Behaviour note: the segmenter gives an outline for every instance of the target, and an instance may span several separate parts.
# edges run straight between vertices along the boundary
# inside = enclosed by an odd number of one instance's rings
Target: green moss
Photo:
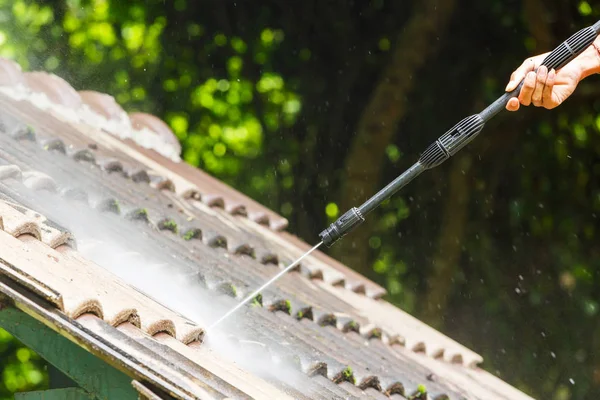
[[[289,300],[285,300],[285,306],[286,310],[285,310],[287,314],[291,314],[291,302]]]
[[[344,378],[349,378],[351,377],[353,373],[352,368],[348,366],[342,372]]]
[[[31,125],[27,125],[24,138],[29,140],[34,141],[35,139],[35,130]]]
[[[142,208],[134,210],[130,215],[130,218],[134,220],[142,220],[146,222],[150,221],[149,220],[149,217],[147,209],[143,208]]]
[[[425,385],[423,384],[419,384],[417,388],[417,391],[412,395],[407,398],[410,400],[426,400],[427,398],[427,390]]]
[[[263,301],[262,296],[259,292],[254,298],[251,303],[251,306],[256,307],[262,307],[263,305]]]
[[[183,236],[183,239],[187,241],[198,238],[201,236],[201,231],[198,229],[189,229],[188,232],[187,230]]]
[[[343,381],[349,382],[353,384],[356,384],[356,380],[353,374],[353,369],[349,366],[348,366],[341,372],[340,376],[341,375],[338,379],[340,382]]]
[[[296,314],[296,318],[300,320],[301,319],[304,317],[304,313],[303,310],[299,310]]]
[[[337,319],[335,315],[331,314],[326,314],[321,317],[319,321],[319,325],[322,326],[333,326],[335,327],[337,323]]]
[[[237,295],[237,289],[233,284],[229,283],[223,283],[218,286],[217,290],[221,293],[231,297],[236,297]]]
[[[269,311],[273,312],[278,311],[282,311],[288,314],[289,315],[291,315],[291,304],[289,300],[279,300],[269,306]]]
[[[378,328],[374,328],[370,333],[369,338],[372,339],[381,339],[382,337],[382,331]]]
[[[119,201],[115,199],[109,199],[101,204],[99,207],[101,211],[111,212],[116,214],[120,214],[121,210]]]
[[[162,220],[158,225],[159,229],[164,230],[168,230],[174,233],[178,233],[178,226],[176,222],[172,219]]]

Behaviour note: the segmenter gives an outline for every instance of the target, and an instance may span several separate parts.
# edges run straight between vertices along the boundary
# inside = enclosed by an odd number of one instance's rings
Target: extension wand
[[[482,130],[485,124],[502,110],[511,98],[518,97],[524,82],[522,80],[517,88],[504,94],[481,112],[465,118],[441,136],[424,151],[417,162],[380,191],[370,198],[359,207],[354,207],[349,210],[319,234],[322,241],[284,269],[210,326],[209,330],[229,316],[294,267],[303,259],[323,244],[330,247],[336,242],[359,225],[365,220],[365,216],[423,172],[438,166],[455,154],[473,140]],[[581,53],[592,44],[600,32],[600,20],[593,25],[579,31],[562,43],[543,59],[541,66],[546,66],[548,70],[561,68]]]

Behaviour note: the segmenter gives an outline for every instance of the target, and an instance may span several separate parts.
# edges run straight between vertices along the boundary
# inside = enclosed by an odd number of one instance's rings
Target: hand
[[[524,84],[517,98],[510,99],[505,108],[510,111],[517,111],[521,104],[528,106],[533,103],[534,106],[550,109],[554,108],[561,104],[573,93],[582,77],[581,69],[577,62],[571,62],[557,71],[551,70],[549,72],[545,66],[539,67],[536,74],[535,69],[541,64],[547,53],[526,60],[518,69],[514,71],[506,88],[507,92],[513,91],[524,78]]]

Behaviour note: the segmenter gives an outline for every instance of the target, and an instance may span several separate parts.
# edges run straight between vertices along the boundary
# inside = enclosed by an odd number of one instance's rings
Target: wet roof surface
[[[124,354],[135,351],[125,338],[133,337],[138,348],[133,356],[144,360],[160,354],[160,361],[148,366],[177,377],[194,377],[202,382],[183,389],[191,398],[369,398],[418,398],[420,385],[426,386],[429,399],[525,399],[529,398],[476,366],[483,361],[480,356],[381,299],[385,290],[322,253],[316,253],[270,288],[223,331],[215,331],[202,343],[207,321],[195,318],[202,308],[231,307],[311,246],[283,230],[288,223],[283,218],[199,170],[152,148],[163,145],[178,147],[166,125],[152,116],[132,115],[129,134],[111,134],[111,117],[121,123],[129,118],[107,95],[79,94],[64,81],[38,74],[19,79],[20,71],[4,60],[0,66],[17,78],[0,81],[0,85],[23,84],[0,93],[0,228],[2,272],[14,281],[51,303],[58,310],[112,343]],[[265,372],[237,362],[235,358],[263,361]],[[44,100],[25,98],[31,91],[47,93]],[[233,361],[221,352],[223,346],[234,355]],[[149,142],[144,139],[149,130],[155,134]]]

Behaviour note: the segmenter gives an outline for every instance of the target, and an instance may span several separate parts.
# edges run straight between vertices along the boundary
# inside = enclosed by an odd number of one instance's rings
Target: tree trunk
[[[549,20],[549,14],[544,0],[526,0],[523,4],[523,11],[528,24],[529,30],[536,41],[536,52],[539,53],[549,51],[555,46],[554,39],[548,22]]]
[[[436,253],[433,259],[433,271],[428,280],[428,291],[424,300],[426,320],[431,324],[435,326],[440,323],[453,288],[453,279],[460,261],[470,196],[470,188],[468,182],[468,174],[472,163],[470,154],[464,154],[453,161],[449,173],[449,190],[444,201],[445,206],[441,229]]]
[[[425,63],[447,25],[455,5],[455,0],[440,1],[436,0],[424,0],[417,3],[413,15],[399,36],[390,62],[383,72],[373,92],[370,100],[359,121],[356,134],[345,162],[346,178],[342,185],[340,200],[340,211],[344,212],[351,207],[357,205],[379,189],[382,171],[385,161],[385,149],[392,141],[398,124],[406,111],[406,99],[413,86],[413,77]],[[366,274],[370,273],[368,239],[372,231],[369,218],[362,226],[345,240],[332,249],[336,257],[359,272]]]

